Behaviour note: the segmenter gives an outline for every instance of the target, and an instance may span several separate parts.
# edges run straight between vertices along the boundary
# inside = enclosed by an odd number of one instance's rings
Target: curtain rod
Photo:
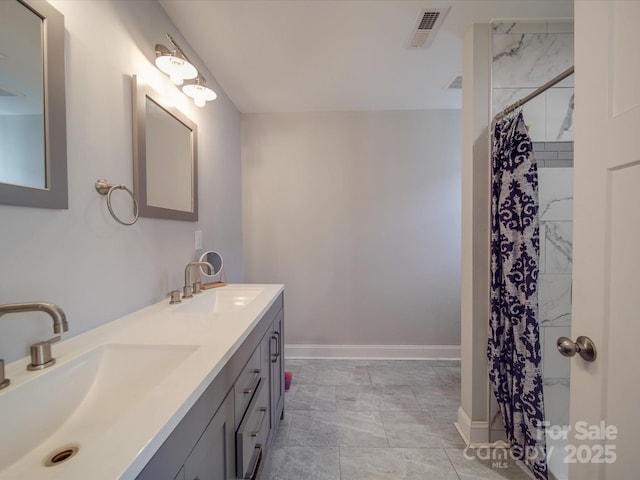
[[[499,120],[528,102],[550,88],[574,73],[574,66],[572,66],[554,78],[543,85],[527,96],[502,110],[501,112],[496,115],[495,120]]]

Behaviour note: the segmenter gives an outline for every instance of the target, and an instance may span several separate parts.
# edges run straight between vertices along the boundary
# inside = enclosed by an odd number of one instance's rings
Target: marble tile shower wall
[[[544,23],[501,23],[493,25],[492,111],[494,115],[509,105],[524,97],[574,64],[573,51],[573,22],[546,22]],[[573,141],[573,76],[572,75],[526,104],[523,110],[532,140],[536,142]]]
[[[554,343],[559,336],[570,336],[571,311],[573,187],[573,75],[562,82],[523,106],[524,117],[534,144],[534,150],[539,169],[540,235],[541,247],[539,289],[539,313],[543,362],[546,419],[552,424],[569,424],[569,360],[559,355]],[[574,64],[573,53],[573,24],[569,22],[547,22],[535,23],[512,22],[493,25],[492,107],[494,115],[507,106],[522,98]],[[504,435],[497,404],[494,399],[491,405],[491,440],[501,439]]]

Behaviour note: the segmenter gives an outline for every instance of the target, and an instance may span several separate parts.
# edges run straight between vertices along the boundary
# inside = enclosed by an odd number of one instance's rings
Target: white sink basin
[[[238,311],[243,309],[263,291],[263,288],[257,287],[231,287],[227,286],[218,288],[212,291],[197,295],[190,299],[184,299],[182,304],[171,311],[176,313],[222,313]]]
[[[98,437],[133,406],[151,392],[158,383],[196,350],[196,346],[150,345],[122,345],[112,344],[99,347],[66,363],[61,358],[60,363],[25,381],[0,392],[0,467],[2,471],[19,462],[22,457],[39,446],[44,447],[49,443],[52,450],[66,444],[80,445]],[[78,455],[82,455],[82,447]]]

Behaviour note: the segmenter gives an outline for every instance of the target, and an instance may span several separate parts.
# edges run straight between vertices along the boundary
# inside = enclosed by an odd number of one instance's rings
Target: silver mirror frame
[[[197,125],[176,108],[165,103],[157,92],[137,75],[132,75],[133,132],[134,178],[134,191],[139,207],[139,216],[144,217],[198,222],[198,184]],[[146,101],[147,97],[192,131],[191,132],[192,169],[192,211],[185,211],[148,205],[147,199],[146,113]]]
[[[204,252],[200,257],[199,262],[207,262],[211,264],[214,268],[214,273],[212,274],[208,273],[201,265],[200,269],[200,273],[203,278],[213,278],[221,274],[224,268],[224,262],[222,257],[220,253],[216,251],[210,250]],[[216,271],[216,266],[219,266]]]
[[[64,37],[65,37],[64,16],[44,0],[17,0],[41,18],[43,23],[43,42],[44,80],[43,78],[45,153],[46,188],[36,188],[0,183],[0,204],[56,209],[68,209],[67,156],[66,125],[65,72]]]

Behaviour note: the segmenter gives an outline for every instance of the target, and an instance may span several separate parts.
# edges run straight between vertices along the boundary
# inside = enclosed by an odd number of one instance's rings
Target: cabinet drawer
[[[235,402],[235,428],[239,426],[251,401],[254,396],[260,382],[265,376],[261,368],[260,361],[260,347],[258,346],[243,369],[234,386]]]
[[[262,448],[266,443],[268,437],[270,426],[270,403],[268,382],[260,382],[258,389],[236,434],[236,451],[237,473],[238,478],[252,478],[257,470],[259,466]]]

